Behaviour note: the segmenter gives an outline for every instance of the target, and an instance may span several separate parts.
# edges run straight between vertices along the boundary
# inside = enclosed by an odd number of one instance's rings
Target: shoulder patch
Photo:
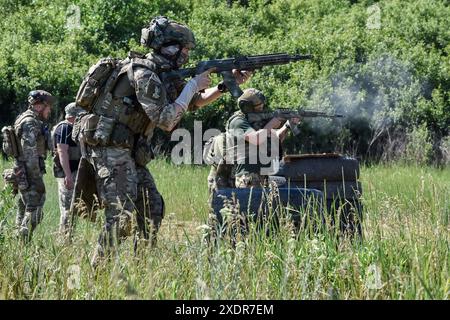
[[[143,76],[145,77],[138,78],[136,81],[137,86],[137,90],[147,97],[151,97],[152,99],[159,100],[161,96],[162,90],[162,84],[160,80],[155,73],[151,72],[148,73]]]

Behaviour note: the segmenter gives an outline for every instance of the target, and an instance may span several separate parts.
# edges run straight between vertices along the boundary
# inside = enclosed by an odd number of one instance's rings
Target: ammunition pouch
[[[79,132],[76,136],[78,137],[79,141],[83,141],[82,142],[92,146],[96,146],[98,142],[94,138],[95,133],[99,119],[99,116],[98,116],[94,114],[87,114],[82,117],[79,121],[80,123],[79,128]]]
[[[14,190],[25,190],[29,188],[29,185],[27,177],[26,172],[25,166],[22,164],[17,164],[11,169],[6,169],[2,174],[3,177],[6,183],[11,184]]]
[[[80,135],[82,127],[82,122],[81,120],[88,114],[86,113],[82,113],[78,115],[77,115],[74,122],[72,132],[72,136],[71,136],[73,141],[78,144],[80,140]]]
[[[134,105],[131,99],[125,97],[112,100],[110,108],[105,109],[101,107],[94,109],[98,114],[89,114],[80,119],[74,127],[75,132],[73,132],[72,137],[76,136],[85,143],[92,146],[115,146],[132,149],[134,145],[134,135],[139,134],[146,135],[148,128],[152,125],[144,111]]]
[[[153,159],[154,159],[154,154],[153,149],[151,143],[147,142],[147,140],[143,138],[140,138],[137,142],[134,150],[134,154],[133,156],[137,165],[144,167]]]
[[[14,169],[5,169],[2,174],[3,178],[7,184],[9,184],[12,186],[13,190],[18,190],[18,187],[17,178],[14,172]]]
[[[45,174],[46,172],[45,159],[43,157],[39,157],[39,166],[41,173]]]
[[[56,151],[53,157],[53,174],[55,178],[64,178],[65,176],[63,169],[60,164],[59,156]]]
[[[94,114],[89,114],[82,119],[80,139],[83,142],[91,146],[117,146],[125,148],[131,148],[134,144],[134,134],[128,127],[121,123],[117,122],[113,119],[102,116],[98,116]]]
[[[111,118],[101,115],[98,120],[97,124],[93,138],[96,143],[96,144],[100,144],[101,146],[105,146],[109,145],[110,139],[113,132],[118,130],[114,130],[115,124],[115,120]]]

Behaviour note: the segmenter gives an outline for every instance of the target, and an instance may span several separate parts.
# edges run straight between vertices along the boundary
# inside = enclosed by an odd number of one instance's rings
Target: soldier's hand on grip
[[[302,118],[292,118],[288,120],[288,123],[292,126],[294,126],[300,123],[301,119]]]
[[[253,73],[252,71],[242,70],[233,69],[232,72],[236,79],[237,84],[240,85],[244,83],[249,80]]]
[[[194,77],[194,81],[195,80],[197,85],[198,91],[200,91],[204,90],[210,86],[211,84],[210,74],[215,70],[215,68],[211,68],[200,74]]]

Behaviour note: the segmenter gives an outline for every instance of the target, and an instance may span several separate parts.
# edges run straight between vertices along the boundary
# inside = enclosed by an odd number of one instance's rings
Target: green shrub
[[[190,61],[227,57],[243,54],[255,54],[279,52],[309,52],[315,55],[315,60],[276,67],[269,67],[257,72],[246,87],[256,87],[266,92],[272,107],[300,106],[349,112],[348,122],[328,124],[337,130],[313,131],[319,126],[306,120],[302,137],[291,139],[290,150],[311,151],[339,150],[369,158],[380,158],[384,142],[392,132],[426,124],[433,139],[450,135],[450,87],[449,70],[450,36],[448,25],[449,7],[446,1],[363,1],[265,0],[245,1],[199,0],[179,1],[159,0],[155,1],[95,0],[16,1],[0,0],[2,38],[0,40],[0,95],[1,125],[12,122],[15,115],[26,107],[26,96],[29,91],[36,88],[46,89],[59,97],[59,102],[55,108],[52,121],[56,121],[64,105],[73,100],[83,75],[94,62],[105,56],[124,57],[128,50],[144,51],[139,42],[141,28],[155,15],[163,14],[189,25],[195,32],[197,44]],[[193,119],[201,119],[207,127],[223,128],[225,120],[236,107],[234,100],[227,95],[207,108],[185,118],[180,125],[191,128]],[[80,28],[67,28],[67,22],[70,17],[69,5],[80,7]],[[372,4],[380,8],[379,28],[367,28],[373,10],[368,9]]]
[[[430,162],[430,160],[432,149],[432,145],[429,132],[424,124],[422,126],[413,129],[407,133],[407,142],[405,150],[405,159],[407,162],[414,163],[420,165],[424,165]]]
[[[445,165],[450,165],[450,136],[446,136],[448,137],[444,137],[441,141],[440,148],[442,155],[442,163]]]

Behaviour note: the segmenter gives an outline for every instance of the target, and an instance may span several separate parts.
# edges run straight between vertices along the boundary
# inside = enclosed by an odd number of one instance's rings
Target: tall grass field
[[[56,181],[52,177],[49,162],[45,178],[47,193],[44,219],[35,232],[31,244],[23,244],[16,238],[14,223],[16,205],[10,192],[7,188],[0,195],[0,299],[449,299],[449,267],[450,170],[398,165],[361,167],[364,213],[362,241],[352,241],[336,237],[331,233],[321,232],[314,235],[303,233],[294,238],[287,228],[269,237],[253,233],[232,247],[228,241],[219,241],[215,247],[208,246],[204,239],[204,231],[208,213],[206,176],[209,168],[198,166],[176,166],[161,158],[150,163],[150,169],[165,200],[166,214],[159,236],[158,247],[134,254],[132,236],[121,244],[113,257],[94,271],[90,265],[90,258],[102,224],[102,214],[96,222],[80,221],[77,226],[72,244],[66,244],[58,239],[59,212]],[[12,165],[5,162],[0,165],[1,170]],[[2,180],[0,188],[5,188]]]

